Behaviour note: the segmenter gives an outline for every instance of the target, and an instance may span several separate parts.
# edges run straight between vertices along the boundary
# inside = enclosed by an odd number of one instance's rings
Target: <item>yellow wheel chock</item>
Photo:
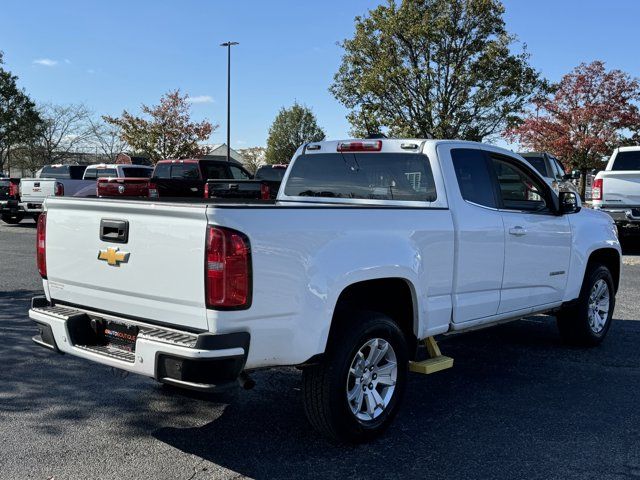
[[[453,367],[453,358],[442,355],[437,343],[433,337],[427,337],[424,341],[428,354],[429,358],[425,360],[417,362],[413,361],[409,362],[409,369],[410,371],[422,374],[430,374]]]

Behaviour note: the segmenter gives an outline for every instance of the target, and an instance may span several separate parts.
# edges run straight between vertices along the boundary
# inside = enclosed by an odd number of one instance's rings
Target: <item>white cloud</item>
[[[194,104],[209,103],[213,103],[214,101],[213,97],[208,95],[201,95],[197,96],[190,96],[187,98],[187,102]]]
[[[71,64],[71,61],[68,59],[66,59],[64,60],[65,64]]]
[[[49,67],[52,67],[58,65],[59,61],[47,58],[40,58],[42,59],[37,59],[33,60],[33,64]]]

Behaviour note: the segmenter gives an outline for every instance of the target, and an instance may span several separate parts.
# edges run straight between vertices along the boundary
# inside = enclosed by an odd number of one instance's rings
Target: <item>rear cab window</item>
[[[619,151],[616,156],[612,165],[611,170],[618,171],[629,171],[640,170],[640,151]]]
[[[88,168],[85,173],[84,179],[94,179],[108,177],[117,177],[118,173],[116,168]]]
[[[42,178],[65,179],[82,179],[86,168],[85,166],[69,165],[63,165],[59,166],[47,166],[43,167],[39,177]]]
[[[154,170],[150,168],[132,167],[125,167],[127,168],[122,168],[123,174],[125,178],[149,178]]]
[[[437,196],[433,174],[428,158],[422,154],[398,153],[336,153],[301,154],[292,166],[285,188],[285,195],[291,197],[315,197],[341,199],[353,199],[434,202]]]
[[[267,166],[263,166],[258,169],[256,173],[255,178],[260,180],[275,181],[281,181],[283,178],[287,168]]]
[[[157,164],[153,173],[153,178],[164,179],[200,179],[200,171],[196,162],[189,162],[187,163],[159,163]]]

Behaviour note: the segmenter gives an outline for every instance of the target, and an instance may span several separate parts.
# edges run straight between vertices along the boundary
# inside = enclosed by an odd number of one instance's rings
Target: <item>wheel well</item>
[[[346,316],[339,315],[340,311],[351,310],[366,310],[378,312],[386,315],[396,322],[404,334],[412,357],[417,347],[417,339],[414,332],[414,319],[417,318],[413,292],[408,280],[400,278],[385,278],[358,282],[347,287],[341,292],[335,307],[328,341],[330,342],[337,331],[350,319]]]
[[[619,284],[620,274],[620,257],[617,250],[609,248],[601,249],[592,252],[589,258],[587,269],[595,264],[600,264],[606,266],[609,270],[613,278],[615,291],[617,292]]]

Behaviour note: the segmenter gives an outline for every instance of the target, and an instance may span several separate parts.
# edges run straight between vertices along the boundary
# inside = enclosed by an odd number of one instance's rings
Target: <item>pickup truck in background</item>
[[[253,177],[241,164],[235,161],[200,159],[184,159],[182,160],[162,160],[157,163],[150,181],[149,196],[153,198],[177,198],[194,197],[203,198],[205,194],[205,186],[208,180],[249,180]]]
[[[24,217],[24,212],[19,207],[19,193],[20,179],[16,178],[1,177],[0,180],[0,217],[3,222],[10,224],[18,224]]]
[[[591,195],[593,208],[608,213],[614,220],[617,226],[624,232],[624,227],[640,227],[640,146],[617,147],[614,151],[607,164],[606,168],[598,173],[592,183]]]
[[[566,173],[565,168],[557,158],[546,152],[525,152],[519,154],[527,161],[540,173],[556,192],[563,191],[570,191],[579,194],[578,190],[572,181],[578,179],[580,175],[578,171],[569,173]]]
[[[249,180],[253,177],[236,161],[201,159],[190,159],[172,160],[160,160],[156,165],[146,183],[140,178],[113,178],[108,181],[104,180],[98,183],[98,196],[102,198],[113,197],[120,198],[124,197],[177,198],[202,198],[207,195],[206,186],[208,180],[228,179],[235,180]],[[255,188],[251,187],[247,190],[248,194],[254,195]],[[224,188],[220,187],[221,195]]]
[[[96,182],[98,178],[107,177],[118,177],[130,175],[141,176],[148,172],[153,171],[151,167],[137,165],[119,164],[97,164],[88,166],[53,165],[44,167],[39,178],[23,179],[21,183],[21,200],[20,205],[24,211],[37,218],[42,211],[42,204],[46,198],[54,196],[82,196],[92,197],[96,196]]]
[[[472,330],[544,312],[555,313],[560,334],[570,344],[595,346],[605,338],[612,321],[621,268],[621,249],[611,217],[583,207],[574,192],[556,192],[521,156],[494,146],[465,141],[380,139],[369,140],[323,141],[302,146],[296,151],[274,204],[245,199],[234,202],[114,199],[48,198],[37,231],[37,263],[46,295],[34,298],[29,314],[39,329],[33,341],[49,349],[157,379],[166,384],[203,391],[237,380],[249,387],[251,370],[282,366],[300,367],[305,411],[311,425],[329,438],[352,442],[365,442],[384,432],[399,409],[410,371],[427,374],[453,366],[453,360],[440,354],[434,335]],[[167,167],[192,168],[190,164],[170,162]],[[418,346],[425,341],[429,359]]]

